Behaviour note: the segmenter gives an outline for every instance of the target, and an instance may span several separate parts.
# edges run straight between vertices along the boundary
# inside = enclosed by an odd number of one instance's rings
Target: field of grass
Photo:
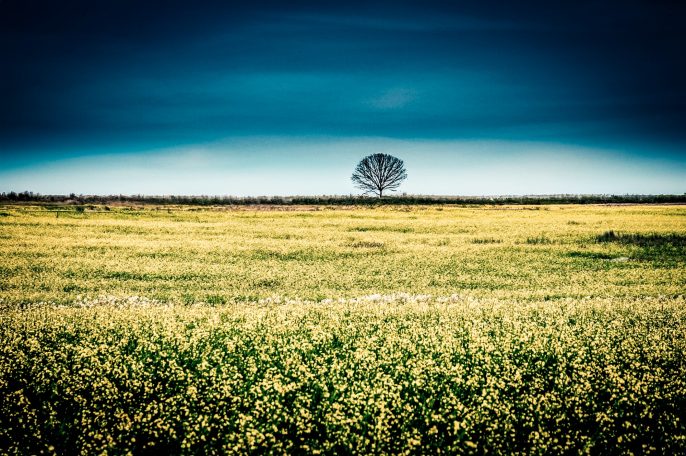
[[[309,207],[220,209],[165,206],[54,213],[40,207],[0,206],[0,453],[256,453],[396,454],[571,453],[685,453],[686,444],[686,206],[509,206],[445,207],[409,206],[346,208]]]

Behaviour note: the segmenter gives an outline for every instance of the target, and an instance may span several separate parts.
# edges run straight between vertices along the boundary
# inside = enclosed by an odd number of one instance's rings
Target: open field
[[[166,302],[215,304],[232,301],[250,301],[275,296],[314,300],[402,292],[440,296],[462,293],[478,297],[533,300],[591,296],[614,297],[672,296],[683,292],[686,233],[686,207],[654,206],[601,207],[559,206],[453,208],[411,207],[344,210],[271,211],[267,210],[224,211],[169,209],[132,211],[121,208],[95,213],[70,212],[57,214],[39,209],[35,212],[7,207],[1,211],[8,216],[0,217],[1,297],[6,304],[46,301],[69,304],[79,295],[92,297],[104,294],[122,297],[137,295]],[[622,234],[658,234],[655,242],[611,240],[598,243],[596,237],[610,230]]]
[[[54,213],[40,207],[6,205],[0,209],[0,452],[114,453],[163,451],[167,453],[438,453],[685,453],[686,443],[686,206],[409,206],[292,210],[216,210],[174,206]]]

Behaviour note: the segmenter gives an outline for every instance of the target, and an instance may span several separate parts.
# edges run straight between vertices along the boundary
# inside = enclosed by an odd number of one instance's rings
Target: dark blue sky
[[[560,152],[591,167],[635,168],[633,173],[607,176],[610,186],[493,186],[493,193],[563,191],[686,192],[677,182],[686,177],[686,26],[686,7],[680,2],[653,1],[499,2],[298,2],[64,1],[0,0],[0,55],[2,59],[0,119],[0,190],[30,190],[46,192],[181,192],[256,193],[260,189],[173,185],[168,181],[185,179],[177,157],[212,156],[208,163],[225,163],[225,173],[239,180],[246,175],[278,175],[278,169],[314,168],[318,173],[349,174],[359,156],[381,149],[403,151],[417,163],[429,161],[439,175],[448,161],[461,170],[477,148],[486,162],[520,166],[522,153],[533,163],[559,163]],[[348,179],[334,186],[293,187],[287,180],[264,193],[346,193],[352,190]],[[160,172],[144,186],[136,186],[128,175],[137,175],[140,157],[157,157],[170,172]],[[432,186],[408,179],[409,190],[419,192],[470,193],[469,186]],[[118,167],[110,186],[80,180],[66,170],[107,173]],[[48,185],[45,180],[59,175],[73,186]],[[655,185],[637,182],[644,173]],[[432,177],[430,165],[425,171],[415,175]],[[553,171],[543,166],[534,171],[539,174]],[[202,179],[201,168],[192,179]]]

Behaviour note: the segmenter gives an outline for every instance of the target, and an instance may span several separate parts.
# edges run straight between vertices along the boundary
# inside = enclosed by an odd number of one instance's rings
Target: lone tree
[[[395,191],[407,176],[404,166],[403,161],[393,156],[386,154],[378,153],[367,156],[360,161],[356,167],[351,179],[357,188],[363,189],[366,193],[376,193],[380,199],[385,190]]]

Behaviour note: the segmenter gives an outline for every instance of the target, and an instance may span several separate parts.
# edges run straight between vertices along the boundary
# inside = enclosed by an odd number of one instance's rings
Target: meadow
[[[558,454],[686,453],[686,207],[662,205],[426,206],[327,207],[321,206],[198,207],[165,205],[103,206],[57,212],[29,204],[0,206],[0,453],[219,454],[308,453],[335,454]]]

